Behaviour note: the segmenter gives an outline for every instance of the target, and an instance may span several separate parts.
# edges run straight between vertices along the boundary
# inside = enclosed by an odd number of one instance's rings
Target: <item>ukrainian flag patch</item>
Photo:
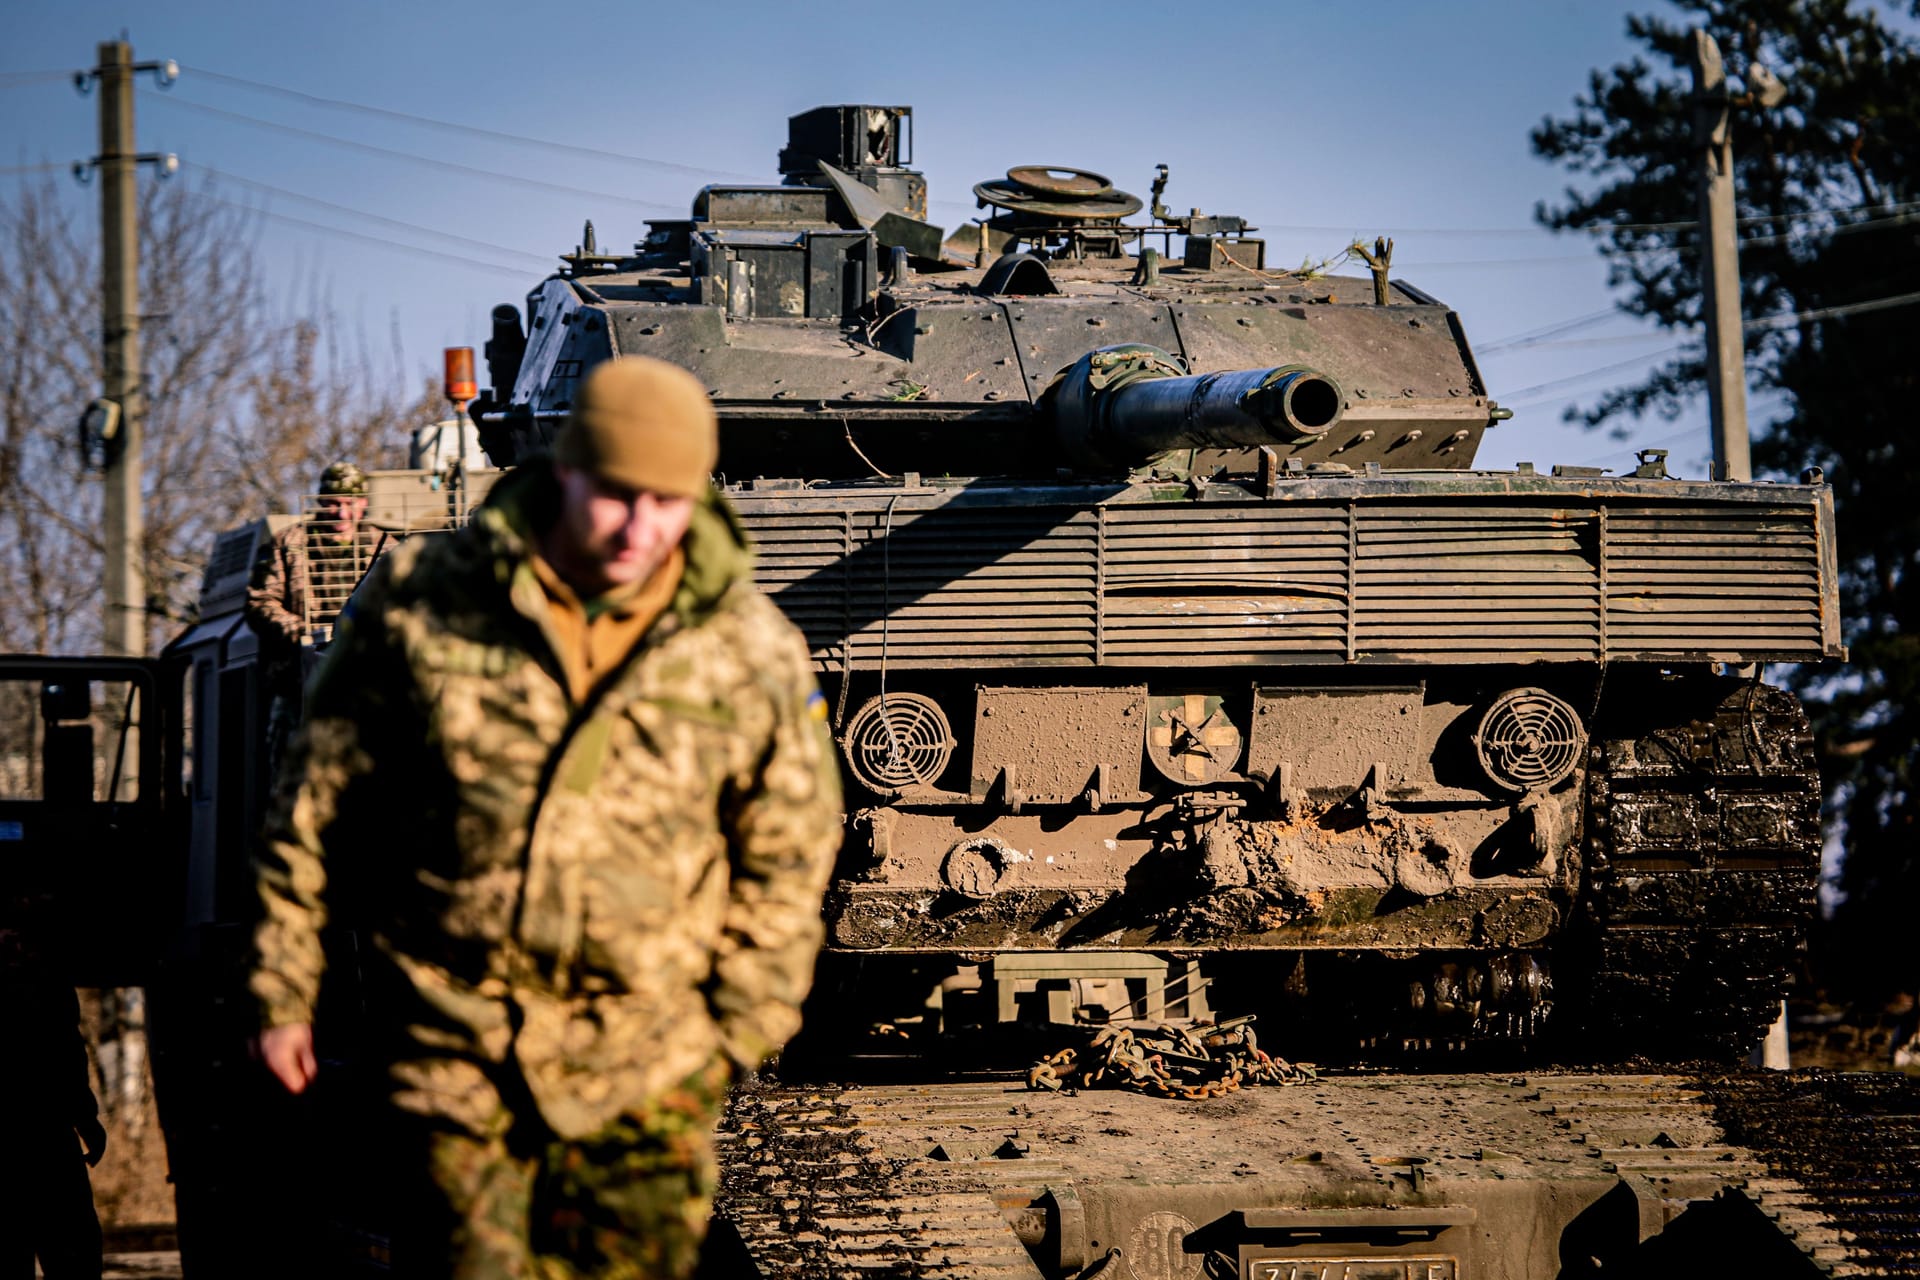
[[[815,720],[824,723],[828,718],[828,711],[826,699],[821,691],[815,690],[810,695],[807,702],[807,711]]]

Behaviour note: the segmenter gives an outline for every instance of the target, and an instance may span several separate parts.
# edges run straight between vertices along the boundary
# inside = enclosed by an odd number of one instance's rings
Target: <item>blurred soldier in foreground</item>
[[[320,476],[318,508],[312,518],[292,524],[261,546],[251,572],[246,616],[260,643],[269,702],[267,776],[275,776],[300,712],[307,626],[313,611],[336,608],[366,573],[379,549],[379,532],[363,525],[368,485],[364,472],[350,462],[335,462]]]
[[[79,1025],[79,1005],[73,988],[64,984],[34,940],[28,922],[10,901],[0,916],[0,1028],[4,1029],[4,1047],[0,1047],[0,1280],[33,1280],[37,1256],[46,1280],[98,1280],[102,1273],[102,1237],[86,1170],[100,1161],[107,1141],[90,1084],[88,1057]]]
[[[369,996],[417,1191],[400,1209],[394,1260],[403,1275],[682,1277],[695,1267],[717,1176],[710,1135],[727,1087],[794,1033],[823,932],[820,901],[841,834],[837,767],[803,637],[750,582],[748,553],[732,514],[707,481],[717,453],[716,419],[701,383],[669,364],[633,357],[600,366],[583,385],[554,455],[503,478],[467,529],[406,542],[380,561],[352,603],[317,675],[258,866],[263,906],[252,987],[264,1010],[260,1055],[289,1090],[302,1091],[316,1075],[310,1018],[321,979],[320,927],[335,919],[368,935]]]

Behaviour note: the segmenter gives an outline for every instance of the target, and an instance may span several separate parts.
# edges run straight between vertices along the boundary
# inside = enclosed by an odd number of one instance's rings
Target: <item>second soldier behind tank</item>
[[[292,524],[261,545],[250,575],[246,616],[260,643],[268,706],[268,776],[276,773],[288,740],[299,719],[310,628],[317,621],[330,618],[365,573],[380,549],[382,535],[365,522],[368,482],[363,470],[348,461],[329,464],[319,479],[317,508],[312,516]]]

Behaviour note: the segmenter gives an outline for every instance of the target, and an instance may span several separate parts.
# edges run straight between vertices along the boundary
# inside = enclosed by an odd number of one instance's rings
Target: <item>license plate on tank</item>
[[[1292,1256],[1285,1258],[1256,1258],[1248,1261],[1243,1272],[1243,1280],[1457,1280],[1457,1261],[1449,1256],[1409,1257],[1334,1258]]]

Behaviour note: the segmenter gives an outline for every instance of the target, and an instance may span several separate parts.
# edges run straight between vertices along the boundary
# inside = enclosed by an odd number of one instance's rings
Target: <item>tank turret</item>
[[[777,185],[709,185],[696,195],[687,218],[655,222],[629,253],[580,248],[528,298],[525,354],[513,348],[514,325],[495,319],[495,390],[475,408],[490,450],[503,464],[545,443],[567,412],[578,377],[597,361],[637,352],[684,364],[707,382],[722,422],[722,471],[730,477],[851,479],[879,472],[1050,477],[1148,468],[1205,478],[1258,472],[1261,446],[1276,450],[1281,468],[1468,469],[1483,432],[1506,413],[1489,399],[1456,315],[1407,281],[1331,277],[1272,269],[1256,229],[1240,216],[1174,213],[1165,205],[1166,165],[1156,167],[1150,207],[1097,172],[1062,166],[1022,164],[974,188],[984,216],[948,234],[927,221],[927,182],[911,165],[911,109],[845,104],[792,117]],[[1149,348],[1159,356],[1095,372],[1088,358],[1117,347]],[[1247,371],[1295,370],[1247,402]],[[1170,376],[1207,379],[1197,405],[1182,384],[1147,385]],[[1098,413],[1076,419],[1082,382]]]

